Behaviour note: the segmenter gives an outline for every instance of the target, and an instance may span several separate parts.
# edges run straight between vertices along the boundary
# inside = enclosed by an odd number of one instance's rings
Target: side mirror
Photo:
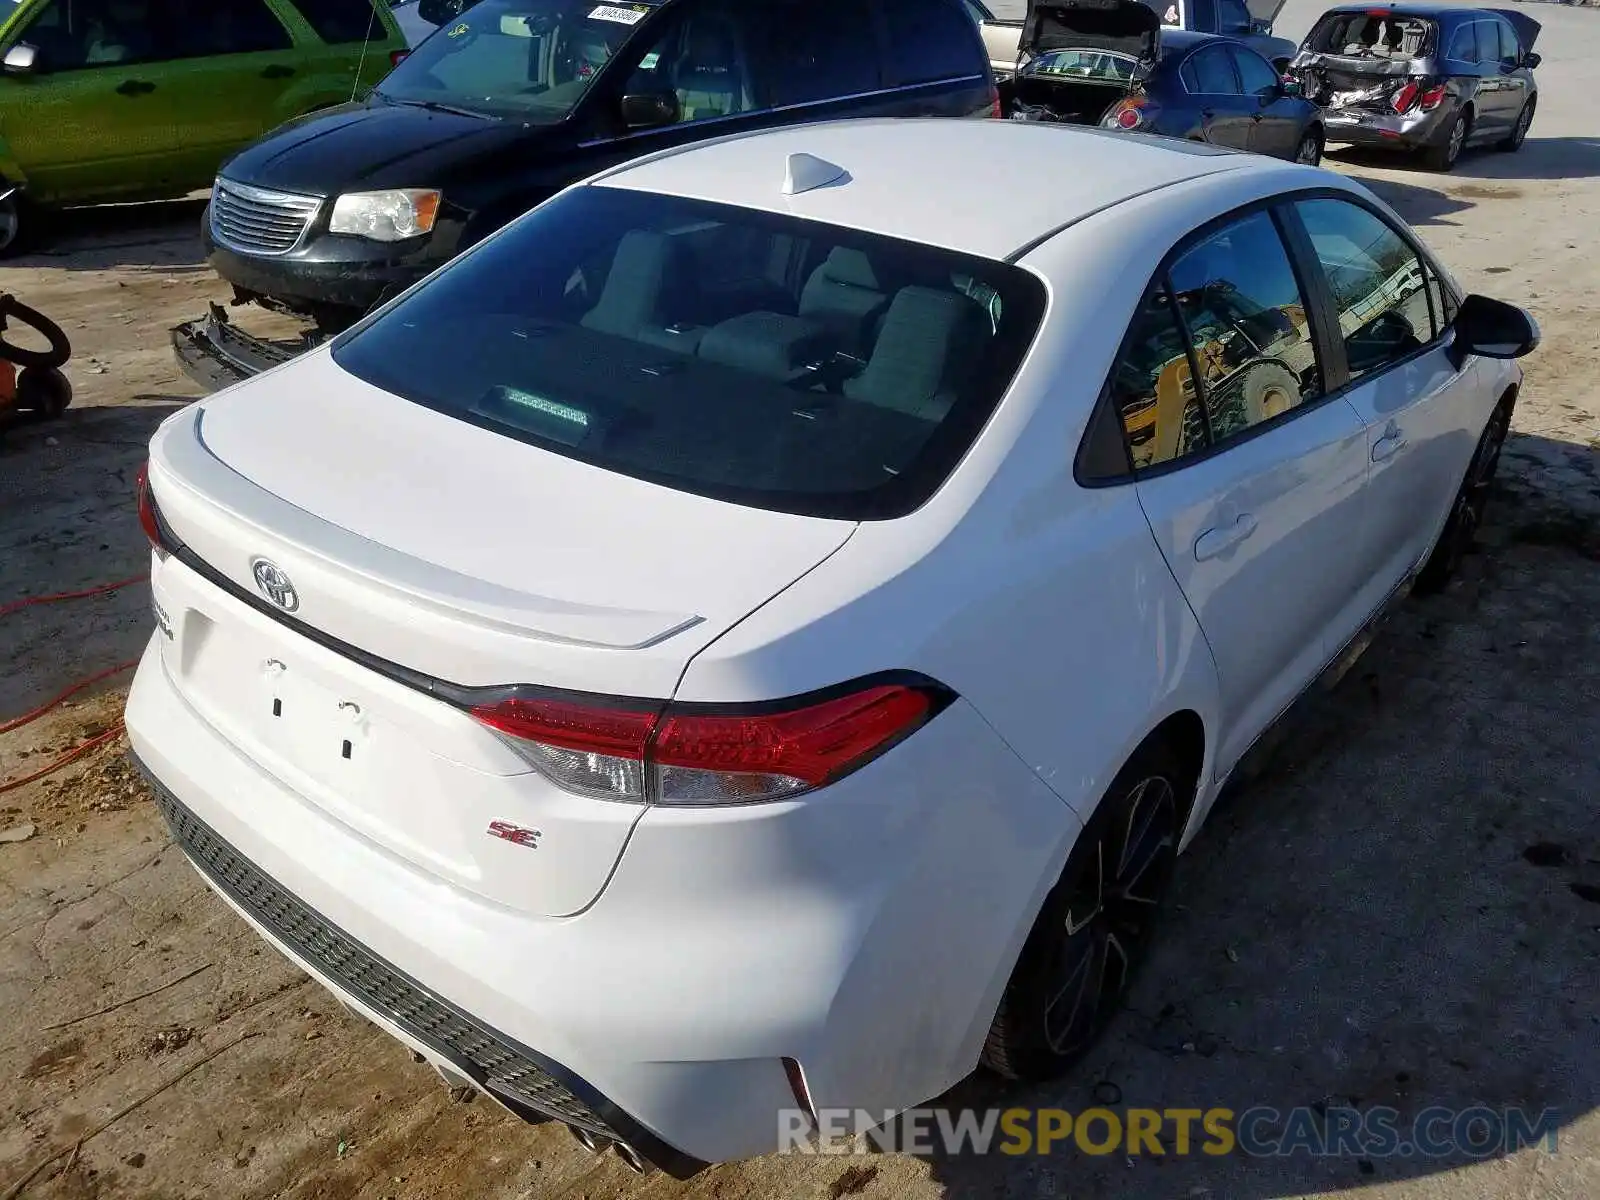
[[[38,68],[38,52],[34,46],[26,44],[17,44],[5,53],[3,64],[4,73],[16,75],[26,75],[35,73]]]
[[[620,104],[620,111],[623,122],[628,128],[647,128],[675,123],[680,118],[680,106],[676,95],[670,92],[623,95]]]
[[[1523,54],[1520,66],[1530,69],[1534,69],[1538,67],[1542,61],[1541,55],[1536,52],[1529,52]]]
[[[421,19],[435,25],[443,25],[461,16],[469,5],[469,0],[419,0],[418,15]]]
[[[1462,302],[1453,324],[1459,354],[1499,359],[1513,359],[1525,356],[1538,347],[1540,340],[1540,330],[1531,315],[1519,307],[1473,293]]]

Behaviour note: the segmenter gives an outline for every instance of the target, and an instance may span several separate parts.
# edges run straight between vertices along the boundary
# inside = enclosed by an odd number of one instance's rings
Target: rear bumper
[[[797,1060],[817,1107],[864,1109],[879,1119],[944,1091],[972,1070],[1019,948],[1080,827],[1068,809],[962,701],[889,755],[806,801],[724,810],[649,810],[639,821],[610,882],[590,906],[572,917],[538,917],[473,896],[381,848],[260,769],[187,704],[163,662],[156,633],[128,698],[127,725],[134,752],[161,789],[163,812],[197,868],[264,936],[342,998],[449,1075],[469,1080],[524,1116],[541,1113],[619,1141],[674,1174],[778,1149],[799,1108],[782,1060]],[[548,830],[537,855],[562,852],[558,831]]]
[[[1327,108],[1322,115],[1326,140],[1331,143],[1413,150],[1436,144],[1443,140],[1456,111],[1456,104],[1451,99],[1430,112],[1401,115],[1390,112],[1371,112],[1362,110]]]

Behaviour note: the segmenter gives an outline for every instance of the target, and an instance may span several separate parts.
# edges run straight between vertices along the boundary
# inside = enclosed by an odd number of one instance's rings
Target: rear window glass
[[[1415,58],[1428,53],[1432,47],[1435,24],[1433,20],[1384,10],[1375,10],[1368,12],[1327,14],[1315,27],[1308,39],[1309,48],[1315,52],[1353,57],[1388,58]]]
[[[902,516],[926,501],[965,453],[1009,385],[1040,323],[1045,303],[1043,285],[1021,268],[921,245],[782,216],[617,188],[591,186],[571,191],[539,209],[334,343],[334,360],[355,376],[413,402],[540,448],[684,491],[768,509],[851,520]]]

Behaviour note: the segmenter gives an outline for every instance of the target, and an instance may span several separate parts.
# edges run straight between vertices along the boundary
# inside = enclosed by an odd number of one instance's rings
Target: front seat
[[[722,22],[703,19],[692,23],[688,31],[683,52],[673,77],[683,122],[729,115],[744,110],[743,91],[735,45],[730,29]]]

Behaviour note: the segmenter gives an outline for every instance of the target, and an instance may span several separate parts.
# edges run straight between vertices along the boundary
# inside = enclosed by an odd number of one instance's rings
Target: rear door
[[[1156,541],[1193,610],[1217,663],[1222,693],[1218,770],[1223,773],[1359,627],[1356,596],[1369,570],[1360,515],[1368,454],[1364,424],[1350,404],[1326,394],[1303,295],[1273,214],[1262,208],[1200,236],[1156,283],[1142,319],[1148,324],[1128,340],[1142,356],[1119,369],[1117,384],[1154,403],[1122,403],[1138,473],[1137,490]]]
[[[295,114],[289,98],[305,65],[287,26],[265,0],[211,0],[205,6],[189,7],[185,0],[149,0],[161,13],[165,39],[174,47],[174,57],[163,72],[162,86],[186,116],[179,127],[184,173],[191,186],[208,184],[223,159]]]
[[[1239,78],[1225,44],[1206,46],[1191,54],[1180,70],[1180,76],[1200,113],[1201,125],[1205,140],[1215,145],[1249,150],[1253,126],[1260,107],[1255,99],[1243,95]]]
[[[1448,325],[1455,303],[1432,266],[1386,217],[1352,200],[1332,197],[1297,200],[1292,209],[1302,222],[1338,323],[1343,362],[1334,364],[1336,385],[1343,376],[1342,394],[1365,422],[1371,471],[1366,523],[1374,564],[1372,578],[1360,588],[1370,608],[1380,603],[1427,554],[1456,492],[1488,412],[1480,391],[1474,363],[1459,364],[1452,358]]]

